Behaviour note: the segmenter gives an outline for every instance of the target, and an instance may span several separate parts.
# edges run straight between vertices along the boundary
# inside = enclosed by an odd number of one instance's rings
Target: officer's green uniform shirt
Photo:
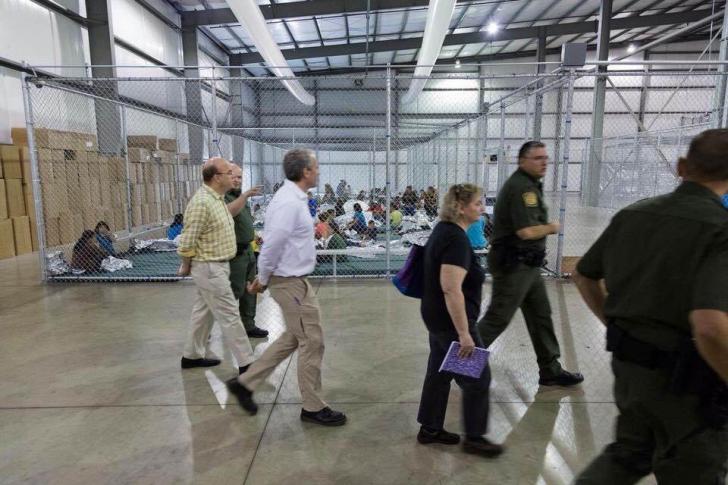
[[[542,185],[540,181],[519,168],[516,172],[512,174],[504,184],[497,198],[494,213],[494,230],[491,244],[496,244],[505,238],[515,236],[516,231],[529,227],[548,224],[548,209],[543,199]],[[543,250],[546,245],[546,238],[526,241],[516,237],[508,244],[514,244],[521,248],[533,248]]]
[[[684,182],[672,193],[638,202],[618,212],[604,232],[577,265],[577,272],[593,280],[604,279],[608,295],[605,306],[605,316],[613,319],[634,337],[666,350],[673,350],[679,338],[690,334],[689,312],[695,309],[713,309],[728,312],[728,213],[715,193],[697,183]],[[666,325],[678,332],[665,332]]]
[[[233,217],[234,221],[236,240],[237,243],[249,244],[254,239],[255,235],[253,227],[254,220],[248,206],[246,204],[237,215]],[[228,204],[236,200],[239,195],[238,191],[229,191],[225,196],[225,202]]]

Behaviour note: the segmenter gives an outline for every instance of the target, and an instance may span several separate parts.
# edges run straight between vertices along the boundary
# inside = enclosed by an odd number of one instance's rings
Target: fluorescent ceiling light
[[[461,62],[458,58],[455,62],[455,68],[461,68]]]
[[[494,22],[490,22],[487,27],[487,32],[492,35],[496,33],[499,29],[499,28],[498,24]]]
[[[630,44],[627,49],[627,52],[631,54],[632,53],[636,50],[636,46],[634,44]]]

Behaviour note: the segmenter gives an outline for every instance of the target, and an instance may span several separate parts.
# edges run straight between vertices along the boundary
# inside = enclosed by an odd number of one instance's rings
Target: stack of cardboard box
[[[42,197],[46,247],[69,245],[76,241],[84,229],[93,229],[98,221],[106,221],[114,232],[128,228],[128,207],[127,196],[131,197],[131,224],[134,228],[168,221],[176,213],[178,199],[183,209],[191,196],[201,183],[201,167],[189,163],[187,154],[177,152],[177,141],[153,136],[129,136],[127,140],[129,165],[128,173],[124,157],[99,153],[96,135],[37,128],[34,132],[38,158],[39,182]],[[4,145],[1,152],[3,172],[0,176],[0,258],[21,254],[37,249],[35,209],[31,178],[27,134],[25,128],[13,128],[12,135],[14,145]],[[129,190],[127,195],[127,177]]]
[[[38,248],[38,243],[35,231],[35,215],[30,168],[30,161],[27,148],[10,145],[0,145],[0,259],[29,253]]]

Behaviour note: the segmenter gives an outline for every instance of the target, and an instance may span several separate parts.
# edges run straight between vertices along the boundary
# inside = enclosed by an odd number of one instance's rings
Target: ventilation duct
[[[289,67],[280,49],[273,39],[268,29],[264,18],[258,6],[254,0],[226,0],[229,6],[237,18],[248,33],[258,51],[268,66],[271,72],[278,77],[290,78],[295,77],[293,72]],[[298,80],[292,79],[282,79],[280,81],[295,98],[305,105],[311,105],[315,104],[315,98],[305,90]]]
[[[402,98],[402,104],[408,104],[415,100],[423,89],[441,50],[454,11],[456,0],[430,0],[429,4],[425,30],[413,78],[407,92]]]

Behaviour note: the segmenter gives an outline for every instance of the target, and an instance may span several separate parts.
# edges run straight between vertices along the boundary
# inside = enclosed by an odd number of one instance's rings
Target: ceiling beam
[[[280,20],[294,18],[351,13],[363,13],[367,11],[367,0],[311,0],[269,5],[260,5],[260,10],[266,20]],[[183,26],[192,26],[230,24],[240,24],[230,8],[222,8],[220,9],[189,11],[181,13]],[[418,7],[427,8],[430,0],[370,0],[370,12],[413,8]],[[457,0],[457,3],[473,3],[473,0]]]
[[[574,34],[597,33],[598,21],[588,21],[556,24],[534,27],[528,27],[505,29],[493,35],[484,32],[480,32],[446,35],[443,45],[477,44],[485,42],[502,41],[521,39],[537,38],[539,34],[539,29],[545,29],[547,36],[557,36]],[[683,24],[701,20],[711,14],[710,8],[687,12],[671,13],[665,14],[619,18],[611,21],[612,30],[624,30],[642,27]],[[365,42],[358,43],[281,50],[286,60],[313,58],[365,53],[366,48]],[[379,41],[369,43],[369,52],[386,52],[420,48],[422,37],[413,38]],[[258,52],[242,54],[231,54],[230,63],[234,65],[243,65],[262,62],[262,58]]]
[[[519,51],[463,57],[459,58],[462,64],[461,72],[468,69],[468,64],[474,64],[488,62],[526,58],[536,59],[537,50],[521,50]],[[331,75],[352,74],[365,73],[365,68],[335,68],[324,70],[315,70],[308,72],[299,72],[295,75],[302,77]],[[674,39],[673,42],[706,41],[710,39],[709,35],[701,33],[702,34],[691,34],[679,39]],[[408,72],[413,70],[417,66],[413,63],[409,63],[405,65],[398,65],[397,72]],[[445,66],[455,64],[455,58],[449,58],[447,59],[438,59],[437,66]],[[546,55],[559,55],[561,52],[561,48],[546,48]],[[630,43],[624,42],[610,44],[611,48],[627,47]],[[596,50],[596,44],[587,45],[587,50],[592,51]],[[698,52],[676,51],[677,53],[688,54],[700,54]],[[672,54],[672,51],[668,52],[650,51],[659,54]],[[690,61],[686,59],[685,64],[689,65]],[[439,71],[435,70],[435,74]]]

